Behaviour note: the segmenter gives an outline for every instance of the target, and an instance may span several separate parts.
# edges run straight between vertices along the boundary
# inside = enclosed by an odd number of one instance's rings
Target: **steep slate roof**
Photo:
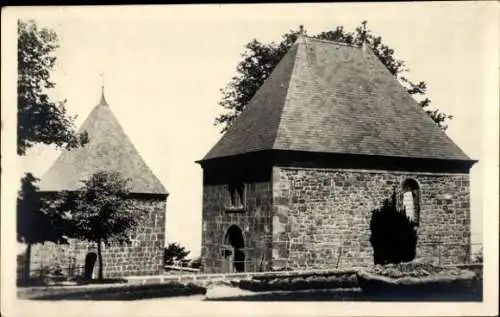
[[[234,123],[201,161],[264,150],[288,150],[314,152],[460,160],[470,160],[468,156],[438,127],[377,58],[368,46],[352,46],[340,43],[301,37],[283,58]]]
[[[120,172],[126,178],[130,178],[131,193],[150,194],[169,194],[164,187],[145,163],[113,114],[104,97],[103,92],[100,103],[94,108],[79,130],[79,132],[87,131],[90,141],[85,146],[71,150],[64,150],[41,180],[39,186],[41,192],[51,192],[63,190],[76,190],[81,184],[81,180],[88,177],[99,170]]]

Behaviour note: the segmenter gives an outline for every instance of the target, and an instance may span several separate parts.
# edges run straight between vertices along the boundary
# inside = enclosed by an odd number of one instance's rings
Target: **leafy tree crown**
[[[186,248],[177,243],[171,243],[165,248],[164,253],[164,264],[167,265],[171,265],[175,263],[176,261],[180,261],[184,259],[189,255],[190,251],[186,250]]]
[[[84,239],[90,241],[109,243],[113,242],[126,243],[131,241],[131,238],[138,226],[141,225],[146,215],[146,211],[139,209],[129,198],[130,180],[122,177],[120,173],[99,171],[95,173],[88,179],[82,181],[82,186],[75,192],[65,192],[63,195],[62,203],[66,205],[63,209],[70,210],[70,215],[72,227],[71,233],[74,238]]]
[[[59,213],[54,212],[50,209],[46,208],[47,205],[40,195],[37,184],[39,179],[29,172],[21,180],[21,187],[18,194],[17,203],[17,241],[31,244],[49,242],[47,241],[64,243],[68,241],[64,238],[64,220]]]
[[[75,132],[74,120],[77,116],[68,116],[65,105],[66,101],[58,102],[52,101],[47,92],[55,87],[55,83],[49,77],[55,66],[56,60],[55,50],[59,47],[57,35],[54,31],[44,28],[39,28],[34,21],[18,21],[18,45],[17,49],[18,63],[17,102],[18,106],[17,145],[17,151],[19,155],[25,155],[30,148],[36,144],[40,143],[49,145],[54,144],[58,147],[65,147],[71,149],[85,144],[89,141],[87,132],[79,134]]]

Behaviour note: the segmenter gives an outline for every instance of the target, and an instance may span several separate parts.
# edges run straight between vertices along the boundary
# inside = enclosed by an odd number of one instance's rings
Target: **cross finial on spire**
[[[101,78],[101,99],[99,105],[102,106],[108,106],[108,105],[105,98],[104,91],[104,73],[102,72],[98,74]]]

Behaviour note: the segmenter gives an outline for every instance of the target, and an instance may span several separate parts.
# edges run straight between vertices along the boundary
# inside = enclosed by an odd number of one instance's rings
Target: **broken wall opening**
[[[373,211],[370,226],[371,233],[370,240],[374,253],[374,264],[382,264],[408,262],[414,260],[416,255],[417,233],[415,224],[405,213],[398,210],[395,191],[390,198],[384,200],[381,208]]]

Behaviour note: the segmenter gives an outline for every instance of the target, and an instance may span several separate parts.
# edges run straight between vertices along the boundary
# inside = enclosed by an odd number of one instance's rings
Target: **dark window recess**
[[[227,193],[228,197],[226,206],[226,211],[233,212],[244,211],[245,205],[245,185],[242,183],[232,183],[227,186]]]

